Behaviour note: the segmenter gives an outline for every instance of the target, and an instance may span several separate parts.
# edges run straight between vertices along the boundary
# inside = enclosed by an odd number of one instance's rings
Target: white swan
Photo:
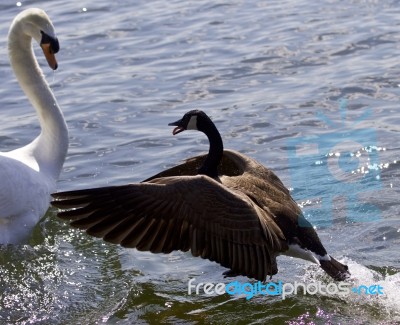
[[[57,64],[54,54],[58,52],[59,46],[52,23],[44,10],[31,8],[23,11],[16,16],[10,28],[8,38],[8,48],[11,65],[22,89],[36,110],[41,126],[41,134],[28,145],[9,152],[0,152],[0,244],[15,244],[25,242],[29,237],[34,226],[49,208],[50,194],[56,190],[56,183],[64,162],[68,147],[68,131],[63,115],[51,90],[45,79],[34,55],[32,47],[32,37],[40,44],[49,65],[53,70],[57,69]]]

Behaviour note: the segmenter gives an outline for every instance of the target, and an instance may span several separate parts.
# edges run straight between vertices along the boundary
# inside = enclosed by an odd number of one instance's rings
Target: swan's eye
[[[40,44],[40,45],[45,44],[49,44],[49,52],[52,54],[54,54],[58,52],[59,50],[59,44],[58,39],[50,36],[45,33],[46,32],[41,31],[42,37]]]
[[[50,36],[45,33],[42,31],[40,31],[42,36],[40,44],[46,44],[50,43]]]

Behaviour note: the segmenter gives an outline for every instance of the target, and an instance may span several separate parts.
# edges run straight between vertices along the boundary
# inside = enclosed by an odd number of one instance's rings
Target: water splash
[[[317,310],[313,316],[310,312],[307,312],[299,316],[294,320],[287,321],[286,324],[289,325],[315,325],[321,323],[325,324],[326,325],[341,325],[337,323],[332,319],[332,315],[328,313],[322,309],[318,307],[317,306]],[[317,323],[313,320],[314,318],[317,322]]]
[[[344,258],[339,261],[347,265],[352,276],[346,282],[351,284],[352,287],[378,285],[383,288],[383,295],[378,295],[358,294],[351,292],[347,295],[339,294],[326,294],[326,297],[344,302],[348,312],[353,315],[354,324],[364,324],[367,319],[372,322],[371,317],[373,318],[375,323],[386,324],[390,324],[400,321],[400,297],[398,293],[400,290],[400,270],[392,272],[384,271],[378,272],[356,262],[348,258]],[[304,282],[317,281],[322,281],[328,283],[332,281],[324,272],[322,269],[315,265],[309,265],[303,278]],[[289,325],[302,324],[313,324],[311,319],[322,320],[317,311],[315,315],[309,314],[308,316],[304,314],[298,319],[292,321]],[[330,324],[328,320],[324,323]]]

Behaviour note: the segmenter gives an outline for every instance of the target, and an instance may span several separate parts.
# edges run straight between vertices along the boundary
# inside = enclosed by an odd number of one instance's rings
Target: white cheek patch
[[[187,130],[197,130],[197,115],[192,115],[190,119],[188,124],[187,125]]]

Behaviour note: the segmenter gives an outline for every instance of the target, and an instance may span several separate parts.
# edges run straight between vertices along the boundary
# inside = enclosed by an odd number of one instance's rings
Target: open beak
[[[185,131],[185,128],[181,126],[182,122],[182,120],[178,120],[178,121],[167,124],[170,126],[176,126],[176,128],[174,128],[172,134],[175,135],[181,132]]]
[[[54,52],[51,47],[51,44],[49,43],[43,43],[40,45],[42,49],[46,59],[51,69],[56,70],[58,66]]]

